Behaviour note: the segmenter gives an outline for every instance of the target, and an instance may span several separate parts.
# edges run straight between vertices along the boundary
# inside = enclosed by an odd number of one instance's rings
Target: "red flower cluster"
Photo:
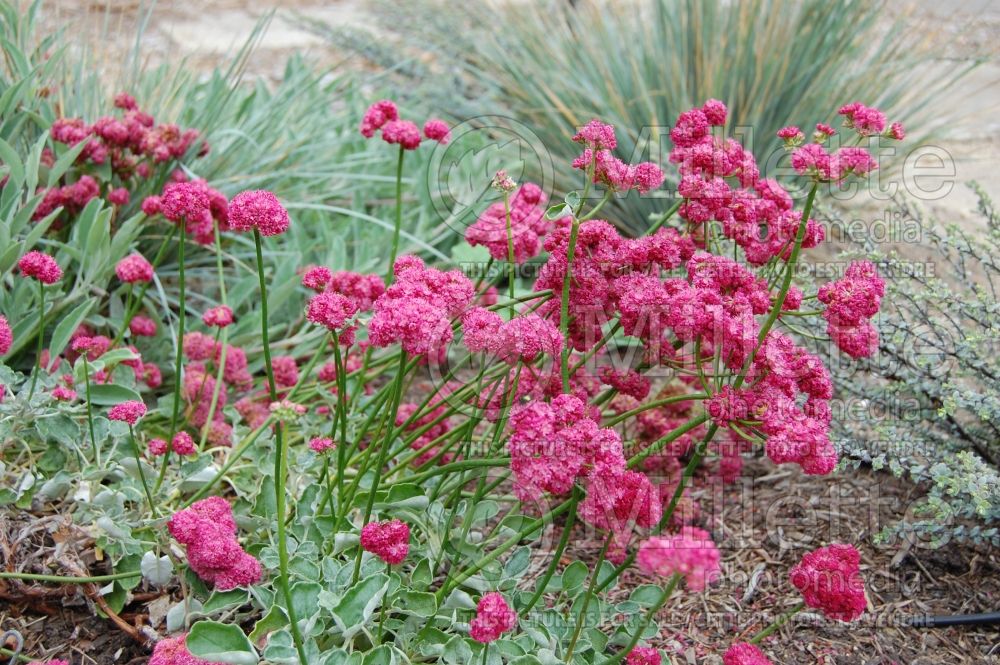
[[[510,234],[514,249],[513,253],[515,263],[522,263],[537,255],[542,247],[541,238],[553,228],[553,223],[545,217],[544,204],[547,198],[539,186],[533,183],[525,183],[509,198]],[[476,221],[466,229],[465,240],[472,246],[483,246],[487,248],[492,258],[499,261],[508,261],[510,255],[508,243],[507,216],[509,211],[502,201],[489,206]],[[554,223],[557,225],[568,223],[568,217]]]
[[[407,524],[397,519],[378,522],[371,522],[363,526],[360,537],[360,543],[363,549],[377,556],[390,565],[396,565],[405,560],[409,550],[409,544],[410,530]]]
[[[361,134],[366,138],[372,138],[376,132],[381,131],[383,140],[390,144],[399,144],[403,149],[412,150],[418,148],[422,140],[420,130],[414,122],[400,119],[398,109],[395,103],[389,100],[381,100],[371,105],[364,114],[360,127]],[[438,119],[429,119],[425,124],[423,129],[425,138],[444,144],[450,140],[450,131],[446,123]]]
[[[856,548],[850,545],[833,544],[805,554],[800,563],[791,570],[790,578],[794,586],[800,590],[807,605],[820,610],[829,618],[846,622],[852,621],[864,613],[867,606],[864,590],[864,585],[859,571],[860,554]]]
[[[487,644],[498,639],[502,633],[509,631],[517,624],[517,614],[508,604],[502,594],[495,592],[484,594],[477,605],[476,615],[470,623],[470,636],[479,643]]]

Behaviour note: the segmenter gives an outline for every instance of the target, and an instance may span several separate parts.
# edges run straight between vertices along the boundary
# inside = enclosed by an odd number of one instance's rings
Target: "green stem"
[[[504,201],[508,256],[508,286],[509,298],[513,303],[515,296],[515,274],[516,270],[515,261],[515,256],[509,199],[509,192],[504,191]],[[509,312],[512,319],[515,315],[514,304],[511,304]]]
[[[289,558],[287,544],[285,505],[286,497],[287,467],[287,447],[284,440],[282,422],[275,422],[275,496],[279,566],[279,577],[278,582],[284,598],[294,644],[300,661],[300,665],[308,665],[304,646],[292,600],[289,581]],[[256,252],[258,274],[261,297],[261,322],[263,351],[270,401],[277,401],[277,393],[270,353],[268,322],[267,294],[264,270],[261,235],[258,229],[254,228],[253,232]]]
[[[33,373],[28,397],[29,403],[34,393],[38,377],[42,370],[42,356],[44,339],[45,317],[45,298],[44,283],[38,279],[40,305],[39,303],[39,328],[37,341],[37,345],[35,369]]]
[[[656,613],[661,609],[672,594],[680,579],[680,574],[675,573],[668,584],[665,588],[658,602],[648,610],[635,634],[633,635],[628,644],[613,656],[601,662],[600,665],[615,665],[623,660],[632,650],[638,643],[642,639],[642,635],[648,627]]]
[[[568,664],[571,662],[576,645],[586,622],[588,608],[593,597],[598,577],[608,549],[613,539],[613,531],[609,531],[595,563],[575,626],[574,631],[569,642],[564,660]]]
[[[817,192],[818,183],[814,183],[809,191],[793,247],[785,268],[782,286],[769,315],[761,329],[758,338],[758,342],[747,358],[741,371],[734,382],[733,387],[738,390],[742,385],[756,355],[781,312],[783,305],[792,283],[796,265],[803,243],[809,218]]]
[[[89,435],[91,441],[94,457],[94,462],[96,466],[101,467],[100,452],[96,440],[94,429],[89,368],[87,354],[87,350],[82,355],[85,378],[85,383],[86,407],[88,423]]]
[[[647,230],[646,235],[651,235],[657,232],[667,220],[674,215],[682,204],[683,199],[680,199],[671,206],[666,212],[662,214],[652,226]]]
[[[390,258],[386,280],[387,285],[392,283],[394,274],[393,269],[398,251],[399,240],[400,236],[402,215],[402,180],[403,166],[405,151],[401,144],[399,150],[396,174],[396,185],[395,192],[396,196],[395,223]]]
[[[381,644],[383,639],[385,614],[388,603],[388,594],[385,594],[380,604],[380,608],[377,643]],[[391,577],[392,568],[390,563],[386,562],[386,573],[387,577]]]
[[[580,223],[575,215],[572,221],[567,256],[567,261],[563,283],[561,298],[560,319],[560,333],[563,340],[563,347],[561,353],[562,393],[570,393],[570,378],[569,357],[571,348],[569,330],[569,302],[572,271]]]
[[[406,352],[401,349],[399,355],[399,363],[394,382],[393,393],[385,419],[385,427],[386,433],[381,446],[374,471],[374,475],[367,499],[362,521],[362,526],[369,522],[382,475],[382,470],[386,462],[396,428],[395,423],[402,392],[402,386],[406,365]],[[352,577],[352,584],[356,583],[360,574],[362,550],[359,546]],[[367,469],[358,471],[359,478]]]
[[[536,591],[525,606],[521,610],[521,616],[527,616],[540,599],[553,575],[567,546],[575,522],[577,505],[580,497],[576,494],[570,507],[570,511],[559,542],[546,571],[537,583]]]
[[[129,424],[129,432],[130,440],[135,458],[139,475],[152,513],[154,518],[158,517],[158,512],[145,476],[139,451],[134,435],[133,427]]]
[[[770,635],[786,623],[800,611],[805,607],[805,603],[800,601],[794,608],[777,619],[749,640],[750,644],[759,644],[765,638]]]
[[[177,425],[179,417],[181,397],[183,344],[186,318],[185,252],[186,238],[186,222],[182,219],[178,224],[180,235],[180,239],[178,251],[179,271],[179,285],[178,330],[175,353],[173,404],[168,440],[172,440],[177,431]],[[164,467],[170,454],[169,448],[164,457]]]
[[[126,311],[122,327],[117,334],[109,348],[116,348],[123,338],[126,330],[128,330],[130,323],[144,299],[149,283],[147,282],[141,286],[138,296],[132,300],[131,309]],[[169,242],[177,231],[179,225],[175,225],[169,235],[165,236],[152,262],[154,270],[158,267],[165,255]]]

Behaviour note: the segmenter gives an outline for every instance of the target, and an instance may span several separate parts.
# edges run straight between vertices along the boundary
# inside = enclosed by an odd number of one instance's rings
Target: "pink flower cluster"
[[[22,256],[18,261],[18,267],[24,276],[36,279],[44,284],[51,285],[59,281],[63,275],[62,269],[53,257],[38,251],[30,251]]]
[[[307,304],[306,316],[310,322],[323,326],[332,331],[344,329],[348,322],[358,311],[355,302],[342,294],[331,291],[326,291],[316,295]]]
[[[396,260],[394,267],[395,282],[374,302],[374,312],[369,327],[369,340],[374,347],[385,347],[400,341],[404,350],[411,355],[432,354],[442,349],[453,337],[451,321],[462,314],[474,297],[474,286],[463,273],[457,270],[446,272],[426,267],[420,258],[405,254]]]
[[[140,254],[134,253],[120,260],[116,266],[115,270],[118,277],[121,281],[130,284],[151,282],[154,276],[154,269],[147,259]]]
[[[558,357],[562,348],[562,338],[557,327],[548,320],[534,314],[528,314],[505,321],[495,312],[480,307],[476,307],[467,311],[462,318],[463,341],[470,351],[488,353],[511,365],[521,362],[531,363],[544,353],[553,358]]]
[[[148,443],[148,451],[154,456],[162,456],[171,450],[181,456],[188,456],[196,454],[197,450],[195,443],[191,435],[186,432],[177,432],[169,444],[165,440],[157,438],[151,439]]]
[[[410,530],[407,524],[397,519],[378,522],[371,522],[363,526],[360,537],[360,544],[363,549],[375,555],[390,565],[396,565],[405,560],[409,550],[409,544]]]
[[[369,107],[363,116],[360,127],[361,134],[366,138],[372,138],[376,132],[381,131],[383,140],[390,144],[399,144],[403,149],[412,150],[418,148],[422,140],[420,130],[414,122],[400,119],[398,109],[395,103],[389,100],[380,100]],[[425,124],[423,130],[425,138],[444,144],[450,140],[450,131],[446,123],[438,119],[429,119]]]
[[[5,316],[0,315],[0,356],[5,355],[10,349],[14,342],[12,330]]]
[[[247,231],[256,230],[263,236],[277,236],[287,231],[290,223],[288,213],[273,193],[265,190],[252,190],[239,193],[229,202],[228,217],[229,227],[236,231]]]
[[[422,450],[431,444],[437,439],[447,433],[451,428],[447,413],[447,405],[444,401],[444,396],[440,394],[433,398],[426,408],[424,414],[412,420],[406,429],[407,432],[422,432],[411,442],[411,450]],[[413,463],[417,467],[421,466],[436,458],[440,464],[448,463],[454,456],[448,453],[438,456],[440,450],[438,446],[431,446],[417,457]],[[399,407],[395,420],[395,425],[400,428],[409,421],[421,405],[414,403],[406,403]]]
[[[821,286],[818,293],[819,301],[828,306],[822,314],[827,321],[827,331],[837,346],[853,358],[869,357],[878,349],[878,331],[870,320],[878,313],[885,290],[885,283],[878,275],[875,265],[868,261],[858,261],[850,264],[843,278]]]
[[[733,643],[723,656],[723,665],[773,665],[760,648],[753,644],[747,642]]]
[[[223,591],[256,583],[261,579],[262,571],[260,562],[243,550],[236,538],[237,528],[230,504],[220,497],[212,497],[196,502],[189,507],[174,514],[168,522],[168,529],[177,541],[187,546],[188,563],[193,571],[204,581],[214,584],[216,589]]]
[[[232,324],[234,320],[232,309],[227,306],[221,305],[209,309],[204,312],[202,316],[202,320],[205,325],[209,327],[214,327],[223,328]]]
[[[476,607],[476,615],[470,622],[470,636],[479,643],[487,644],[496,640],[504,633],[514,628],[517,622],[517,614],[508,604],[503,595],[497,592],[491,592],[483,595]]]
[[[665,177],[660,167],[650,161],[630,166],[614,156],[612,151],[618,146],[614,128],[595,119],[589,122],[572,139],[585,146],[583,153],[572,162],[573,167],[592,175],[593,183],[603,185],[616,192],[625,192],[634,189],[643,194],[660,187]]]
[[[330,291],[344,296],[353,302],[356,309],[360,311],[370,311],[374,303],[385,291],[385,283],[380,276],[373,274],[364,274],[348,271],[339,271],[335,273],[325,266],[311,266],[303,272],[302,282],[303,286],[319,293]]]
[[[197,658],[190,654],[186,646],[186,632],[174,637],[161,639],[156,644],[148,665],[224,665],[220,663],[207,661]]]
[[[680,574],[685,578],[688,588],[693,591],[701,591],[720,574],[720,555],[708,532],[695,527],[683,527],[678,534],[665,537],[651,537],[640,544],[636,560],[639,567],[643,572],[664,577]]]
[[[52,214],[57,208],[62,207],[69,217],[73,217],[77,214],[93,199],[100,195],[100,185],[91,175],[81,175],[75,182],[61,186],[56,185],[44,191],[44,197],[31,216],[34,221],[38,221]],[[56,220],[50,228],[61,228],[62,224],[61,220]]]
[[[852,621],[864,613],[867,606],[863,581],[860,574],[860,553],[852,545],[833,544],[805,554],[800,563],[790,571],[790,580],[802,594],[806,605],[820,610],[829,618],[846,622]]]
[[[168,183],[160,196],[149,196],[142,202],[142,210],[149,216],[161,214],[171,222],[184,224],[185,232],[201,245],[210,245],[214,243],[215,228],[214,224],[218,224],[220,230],[228,230],[229,203],[224,195],[207,185],[206,181],[198,179],[189,181],[185,179]]]
[[[134,400],[123,402],[114,406],[108,411],[108,419],[115,421],[125,422],[131,426],[133,426],[146,414],[147,408],[143,402]]]
[[[513,242],[514,262],[520,264],[537,255],[542,247],[541,238],[553,227],[553,223],[545,218],[544,204],[547,198],[539,186],[533,183],[525,183],[509,198],[510,236]],[[483,246],[487,248],[492,258],[499,261],[509,261],[507,221],[507,209],[502,201],[489,206],[476,221],[466,229],[465,239],[472,246]]]
[[[321,454],[330,450],[334,449],[336,445],[332,438],[324,437],[313,437],[309,443],[309,448],[318,454]]]

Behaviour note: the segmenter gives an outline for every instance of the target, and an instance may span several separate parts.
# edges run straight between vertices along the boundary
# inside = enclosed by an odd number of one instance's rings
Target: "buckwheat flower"
[[[159,203],[159,212],[170,221],[177,222],[185,221],[194,225],[210,216],[210,201],[205,186],[192,182],[170,182],[164,188]]]
[[[385,142],[391,144],[399,144],[403,149],[410,150],[416,149],[419,145],[422,139],[419,129],[413,122],[404,120],[391,120],[382,127],[382,137]]]
[[[882,133],[886,125],[886,116],[876,108],[866,106],[860,103],[856,102],[842,107],[837,114],[845,116],[845,125],[854,129],[862,136],[876,135]]]
[[[187,546],[188,565],[202,580],[214,584],[216,589],[224,591],[239,587],[245,587],[260,581],[262,574],[260,562],[243,550],[236,538],[237,528],[229,502],[220,497],[211,497],[196,502],[189,507],[174,514],[168,522],[168,528],[172,536],[180,543]]]
[[[156,644],[148,665],[223,665],[220,663],[207,661],[195,657],[186,649],[186,640],[187,634],[183,633],[175,637],[162,639]]]
[[[328,287],[333,276],[332,270],[324,266],[310,266],[304,271],[302,279],[302,285],[312,290],[319,292],[324,291]]]
[[[370,138],[388,122],[398,119],[398,110],[395,104],[389,100],[381,100],[371,105],[366,111],[361,122],[360,131],[364,137]]]
[[[307,319],[314,324],[321,325],[332,331],[343,329],[350,318],[357,314],[357,307],[354,302],[346,296],[338,293],[328,291],[316,295],[308,303],[306,313]]]
[[[462,318],[462,325],[463,341],[468,349],[473,352],[481,352],[488,351],[504,322],[501,316],[496,312],[480,307],[474,307],[464,314]]]
[[[477,604],[476,615],[470,622],[470,636],[479,643],[487,644],[496,640],[504,633],[515,627],[517,620],[517,614],[508,604],[502,594],[498,592],[491,592],[484,595]]]
[[[652,381],[635,370],[617,371],[611,366],[605,366],[600,369],[599,375],[602,383],[610,386],[622,394],[634,397],[635,399],[642,400],[648,396]]]
[[[787,146],[791,146],[800,145],[804,140],[804,135],[798,126],[787,126],[777,131],[777,136],[783,140]]]
[[[193,455],[197,452],[194,440],[188,432],[178,432],[173,438],[171,442],[171,447],[173,451],[179,455],[184,456]]]
[[[142,211],[148,216],[153,216],[159,214],[162,208],[162,200],[160,196],[152,195],[143,199],[141,206]]]
[[[278,356],[273,359],[272,364],[272,369],[275,379],[277,385],[283,387],[291,387],[297,384],[298,380],[298,367],[294,358],[289,356]]]
[[[890,138],[901,141],[905,138],[906,134],[902,123],[898,122],[893,122],[890,126],[888,134]]]
[[[190,360],[195,361],[207,361],[215,358],[217,351],[217,344],[212,336],[196,331],[184,335],[182,346],[184,355]]]
[[[363,549],[377,556],[390,565],[396,565],[405,560],[409,549],[410,528],[407,524],[397,519],[378,522],[371,522],[363,526],[360,537],[360,544]]]
[[[278,418],[282,420],[294,420],[308,412],[305,406],[298,404],[286,399],[278,401],[272,402],[268,405],[268,410]]]
[[[807,553],[799,564],[790,571],[790,580],[803,595],[803,599],[808,606],[821,610],[827,617],[840,621],[849,622],[859,617],[867,607],[863,581],[859,571],[860,553],[853,545],[833,544]]]
[[[157,326],[156,322],[149,318],[142,316],[135,316],[130,322],[129,327],[131,334],[135,336],[139,336],[152,337],[156,335],[157,330]]]
[[[385,284],[381,275],[371,274],[364,274],[348,271],[336,271],[329,281],[329,289],[347,297],[354,302],[359,311],[370,311],[374,303],[386,290]]]
[[[676,573],[681,575],[686,579],[689,590],[702,591],[708,583],[717,578],[721,571],[719,564],[720,555],[708,532],[698,528],[688,526],[682,528],[679,533],[665,537],[651,537],[640,544],[636,560],[640,569],[645,573],[668,577]]]
[[[34,278],[45,284],[51,285],[59,281],[62,277],[63,271],[54,258],[39,251],[31,251],[19,258],[18,265],[21,272],[24,276]]]
[[[233,313],[230,307],[222,305],[211,308],[202,314],[202,320],[205,326],[223,328],[233,324]]]
[[[68,387],[59,385],[52,390],[51,394],[54,399],[61,401],[71,401],[77,399],[77,392]]]
[[[132,426],[141,418],[146,414],[147,408],[142,401],[126,401],[116,405],[109,410],[108,417],[111,420],[125,422]]]
[[[10,349],[13,343],[13,335],[12,330],[5,316],[0,315],[0,356],[5,355]]]
[[[423,131],[426,138],[439,142],[443,145],[448,143],[451,137],[449,127],[444,121],[437,119],[430,119],[424,124]]]
[[[165,455],[169,448],[168,442],[160,438],[151,438],[147,445],[149,453],[154,456],[157,457]]]
[[[831,137],[837,133],[835,129],[831,126],[827,124],[821,123],[817,123],[815,129],[814,137],[818,135],[822,137],[822,139],[816,141],[821,142],[827,138]]]
[[[626,665],[661,665],[662,659],[658,649],[650,647],[635,647],[626,655]]]
[[[151,282],[154,276],[154,269],[150,262],[141,255],[136,253],[128,256],[120,260],[116,266],[115,270],[118,277],[122,282],[133,284],[136,283],[146,283]]]
[[[862,176],[878,168],[878,164],[865,148],[857,147],[842,147],[833,155],[832,162],[835,168],[831,179],[835,180],[850,174]]]
[[[603,123],[596,119],[593,119],[586,125],[579,130],[571,139],[575,142],[584,144],[594,150],[614,150],[617,146],[617,142],[614,127]]]
[[[265,190],[252,190],[239,193],[229,202],[228,213],[228,222],[231,229],[238,231],[248,231],[257,229],[262,236],[275,236],[284,233],[288,228],[290,223],[288,213],[273,193]]]
[[[663,171],[655,164],[651,162],[646,162],[635,165],[633,173],[634,180],[633,185],[636,190],[644,194],[661,186],[665,178]]]
[[[325,437],[315,437],[310,440],[309,445],[310,449],[319,454],[323,453],[334,448],[336,444],[331,438]]]
[[[774,665],[757,646],[748,642],[733,643],[723,656],[723,665]]]

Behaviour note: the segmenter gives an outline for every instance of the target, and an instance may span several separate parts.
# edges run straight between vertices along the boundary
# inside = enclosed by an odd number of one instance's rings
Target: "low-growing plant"
[[[370,106],[358,123],[368,149],[390,153],[396,164],[390,240],[381,246],[387,273],[304,265],[282,247],[304,221],[271,191],[250,188],[230,198],[202,179],[166,174],[126,222],[97,197],[77,211],[55,208],[49,216],[65,215],[63,230],[30,221],[47,192],[46,147],[76,183],[96,165],[62,156],[104,141],[101,123],[60,119],[83,133],[72,147],[49,128],[22,154],[4,142],[3,228],[16,250],[2,278],[7,293],[0,325],[0,421],[8,502],[28,511],[55,502],[95,541],[103,570],[37,557],[0,578],[52,584],[101,584],[102,612],[118,614],[139,585],[160,589],[172,599],[163,630],[145,625],[136,638],[155,644],[151,663],[307,663],[367,665],[418,662],[658,664],[656,615],[683,586],[697,594],[720,575],[720,552],[684,494],[699,467],[732,483],[740,474],[743,452],[759,445],[776,464],[796,463],[806,474],[829,474],[838,463],[830,432],[832,381],[820,358],[796,342],[798,318],[823,317],[831,341],[853,358],[872,355],[884,283],[870,262],[853,262],[843,277],[808,294],[793,283],[802,252],[821,244],[824,229],[810,216],[820,191],[877,168],[864,144],[903,137],[902,127],[873,107],[844,105],[845,146],[833,146],[834,129],[822,124],[810,143],[795,127],[779,132],[808,193],[800,210],[779,183],[763,178],[752,154],[724,133],[728,109],[716,99],[682,113],[671,132],[682,195],[642,238],[626,239],[598,214],[615,195],[656,191],[666,176],[655,162],[628,164],[614,157],[615,128],[593,119],[573,136],[586,186],[546,209],[546,192],[500,171],[491,182],[497,199],[465,233],[505,270],[480,276],[434,268],[398,245],[404,223],[404,171],[419,154],[451,139],[447,125],[431,118],[421,128],[385,99]],[[806,605],[837,621],[854,621],[867,607],[855,546],[833,543],[808,554],[788,574],[804,601],[770,625],[725,649],[726,665],[770,663],[758,645]],[[584,526],[600,534],[597,560],[563,564],[572,530]],[[544,250],[542,269],[528,291],[499,280]],[[610,593],[633,566],[654,583],[623,589],[629,599],[615,604]],[[77,291],[88,274],[114,269],[107,288]],[[539,545],[550,524],[560,536],[552,552]],[[132,251],[150,242],[162,248],[151,261]],[[165,358],[175,369],[162,373],[150,358]],[[157,259],[174,255],[175,272]],[[36,291],[39,307],[22,307]]]

